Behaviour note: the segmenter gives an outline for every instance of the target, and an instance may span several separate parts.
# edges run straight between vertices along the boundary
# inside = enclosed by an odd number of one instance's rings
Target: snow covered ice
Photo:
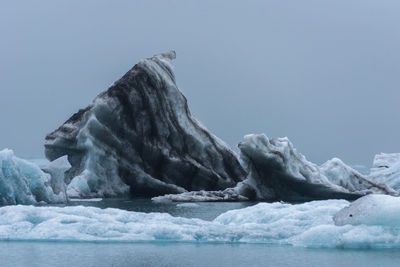
[[[373,166],[371,169],[370,175],[371,179],[385,184],[389,186],[398,192],[400,192],[400,153],[392,153],[388,154],[384,153],[380,153],[374,157]]]
[[[373,194],[375,195],[369,195],[358,199],[345,208],[340,211],[334,216],[334,220],[337,225],[343,225],[347,224],[358,225],[364,224],[369,225],[383,225],[387,226],[400,227],[400,198],[391,196]]]
[[[325,200],[323,201],[314,201],[302,204],[290,204],[278,202],[272,203],[261,203],[244,209],[232,210],[222,214],[212,221],[197,219],[174,217],[166,213],[148,213],[132,212],[116,209],[101,209],[93,207],[62,207],[7,206],[0,208],[0,240],[73,241],[124,242],[187,242],[258,243],[276,245],[288,245],[308,247],[375,248],[387,248],[400,247],[400,217],[390,225],[384,220],[372,220],[373,215],[362,217],[354,214],[359,221],[355,224],[336,225],[333,219],[344,213],[343,209],[347,207],[350,203],[344,200]],[[373,195],[374,210],[382,210],[380,215],[388,215],[393,213],[399,216],[399,199],[388,196],[383,197]],[[371,208],[369,196],[360,200],[367,203],[366,208]]]

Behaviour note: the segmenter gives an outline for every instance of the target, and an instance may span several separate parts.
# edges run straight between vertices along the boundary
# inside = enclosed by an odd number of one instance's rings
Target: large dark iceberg
[[[67,194],[71,197],[115,196],[129,193],[135,196],[152,196],[198,190],[221,190],[233,186],[245,178],[246,174],[233,151],[198,122],[190,113],[186,99],[177,87],[171,63],[176,53],[172,51],[142,60],[106,91],[102,93],[87,107],[78,111],[60,127],[46,137],[45,150],[46,156],[50,161],[67,154],[72,167],[66,174]]]

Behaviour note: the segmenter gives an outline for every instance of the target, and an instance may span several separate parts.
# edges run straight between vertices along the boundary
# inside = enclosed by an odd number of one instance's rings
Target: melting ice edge
[[[111,208],[103,209],[92,207],[62,207],[8,206],[0,208],[0,240],[41,241],[118,242],[185,242],[208,243],[254,243],[276,245],[290,245],[303,247],[326,248],[400,248],[400,228],[393,223],[400,221],[400,201],[394,197],[382,195],[370,195],[353,202],[349,207],[349,202],[344,200],[332,200],[314,201],[301,204],[289,204],[280,202],[270,203],[261,203],[247,208],[228,211],[220,215],[212,221],[190,218],[174,217],[166,213],[150,213],[132,212]]]

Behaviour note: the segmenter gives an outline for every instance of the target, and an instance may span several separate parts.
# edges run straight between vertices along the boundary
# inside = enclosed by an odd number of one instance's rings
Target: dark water
[[[240,209],[257,204],[259,202],[213,202],[191,203],[176,203],[172,202],[166,203],[156,203],[148,199],[106,199],[98,202],[76,201],[71,202],[67,205],[72,206],[82,205],[85,206],[93,206],[101,208],[116,208],[130,211],[151,213],[152,212],[168,213],[175,216],[190,218],[199,218],[205,220],[213,220],[219,215],[229,210],[236,209]]]
[[[274,246],[255,244],[206,244],[184,243],[105,243],[71,242],[0,242],[0,267],[39,266],[66,266],[70,267],[79,266],[212,266],[276,266],[280,267],[293,266],[343,267],[350,266],[400,266],[400,250],[390,249],[373,250],[311,249],[287,246]],[[167,212],[174,216],[212,220],[220,214],[231,209],[238,209],[257,204],[252,202],[220,203],[200,203],[182,206],[176,203],[154,203],[149,200],[139,199],[109,199],[96,202],[70,202],[69,206],[80,205],[104,208],[117,208],[130,211],[147,212]]]

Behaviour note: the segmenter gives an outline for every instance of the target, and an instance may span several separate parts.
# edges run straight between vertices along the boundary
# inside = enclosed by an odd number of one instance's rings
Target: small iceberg
[[[21,204],[50,203],[63,203],[67,201],[67,197],[65,192],[64,179],[64,173],[70,166],[65,156],[62,158],[49,163],[44,169],[45,171],[41,170],[37,165],[33,163],[15,156],[13,151],[9,149],[0,150],[0,205]]]
[[[239,146],[241,153],[241,159],[247,168],[249,173],[247,179],[238,184],[237,188],[239,193],[249,198],[268,200],[305,201],[323,199],[344,199],[353,200],[365,195],[373,193],[393,195],[397,195],[396,191],[374,179],[362,174],[345,164],[339,158],[334,158],[319,166],[307,160],[304,155],[298,152],[288,138],[269,138],[263,134],[252,134],[246,136]]]
[[[247,201],[248,199],[237,192],[235,188],[228,188],[222,191],[207,191],[203,190],[197,191],[186,192],[179,194],[169,194],[152,198],[152,201],[157,202],[222,202],[243,201]]]

